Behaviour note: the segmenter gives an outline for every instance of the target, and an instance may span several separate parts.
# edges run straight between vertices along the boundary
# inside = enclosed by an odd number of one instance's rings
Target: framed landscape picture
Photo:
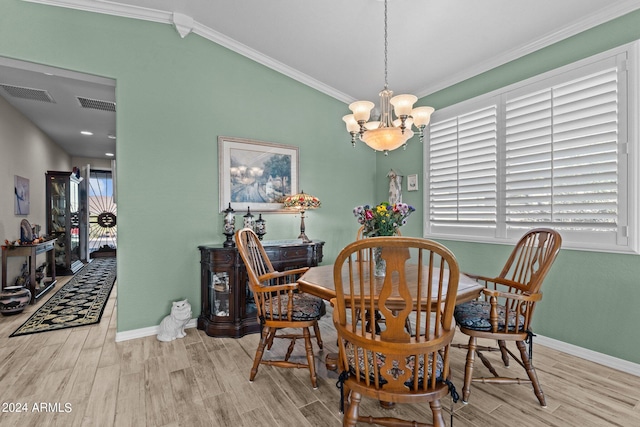
[[[230,203],[232,208],[238,212],[246,211],[249,207],[253,212],[285,212],[283,205],[283,198],[288,195],[298,193],[299,168],[299,154],[298,147],[253,140],[229,137],[219,136],[218,141],[219,175],[219,208],[222,213]]]

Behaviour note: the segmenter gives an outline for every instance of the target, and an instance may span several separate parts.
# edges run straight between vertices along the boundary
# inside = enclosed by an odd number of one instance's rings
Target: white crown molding
[[[560,30],[549,34],[532,42],[518,48],[508,51],[501,55],[479,63],[475,66],[460,72],[452,75],[447,79],[419,90],[414,94],[420,98],[426,96],[507,63],[563,40],[601,24],[624,15],[640,8],[640,0],[629,0],[614,7],[608,7],[590,16],[565,27]]]
[[[338,100],[347,103],[353,102],[354,98],[340,91],[253,49],[205,26],[185,15],[178,17],[179,25],[174,21],[174,17],[179,14],[157,10],[119,4],[104,0],[22,0],[28,2],[68,8],[123,17],[144,20],[173,25],[183,39],[189,32],[183,33],[188,29],[192,32],[259,63]],[[191,19],[188,25],[184,25],[187,19]]]
[[[22,0],[24,1],[112,15],[174,25],[176,29],[183,38],[191,31],[274,70],[345,103],[353,102],[354,98],[251,48],[202,25],[190,17],[182,14],[181,18],[191,19],[190,25],[180,25],[174,21],[174,17],[181,14],[153,9],[119,4],[106,0]],[[614,7],[608,7],[584,19],[523,46],[482,62],[473,67],[460,72],[434,84],[416,91],[416,95],[421,98],[504,64],[603,23],[631,12],[640,8],[640,0],[629,0]]]

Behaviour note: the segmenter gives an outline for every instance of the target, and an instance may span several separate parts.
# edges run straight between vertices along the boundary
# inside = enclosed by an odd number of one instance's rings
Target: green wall
[[[224,135],[300,146],[300,187],[321,199],[323,208],[307,213],[307,235],[325,240],[325,262],[332,262],[340,249],[354,238],[357,226],[350,210],[357,204],[386,200],[388,185],[386,175],[391,167],[405,175],[416,173],[423,179],[422,148],[416,137],[405,151],[393,151],[387,158],[362,146],[352,149],[340,117],[348,111],[344,104],[193,34],[182,39],[171,26],[10,0],[4,0],[0,20],[0,55],[108,77],[116,79],[119,234],[118,249],[118,331],[122,332],[157,325],[169,311],[171,301],[187,297],[199,315],[199,245],[223,241],[218,202],[217,136]],[[640,364],[635,325],[639,323],[640,257],[563,250],[550,274],[536,318],[536,333]],[[419,103],[440,108],[640,37],[640,13],[634,13],[424,98]],[[501,266],[511,248],[505,246],[454,242],[445,242],[456,254],[464,270],[490,274]],[[298,235],[299,216],[270,213],[267,218],[268,239],[292,238]],[[403,229],[403,235],[422,236],[422,192],[404,192],[404,200],[419,209]]]
[[[322,199],[322,208],[307,213],[307,233],[310,237],[325,240],[326,261],[331,262],[339,250],[353,239],[358,228],[351,211],[355,200],[373,197],[375,154],[361,147],[352,149],[342,121],[345,104],[194,34],[182,39],[172,26],[11,0],[3,0],[0,22],[0,55],[116,79],[119,240],[118,245],[118,332],[157,325],[169,311],[171,301],[188,297],[195,315],[199,315],[200,285],[198,245],[223,242],[222,217],[219,213],[217,139],[219,135],[255,139],[300,146],[300,188]],[[289,214],[269,214],[264,216],[267,221],[267,239],[295,238],[299,233],[300,217]]]
[[[544,299],[538,306],[534,318],[534,331],[541,335],[640,364],[640,343],[636,326],[640,323],[640,256],[566,250],[561,251],[543,287]],[[572,37],[428,96],[419,100],[418,105],[429,105],[439,109],[511,84],[640,38],[640,11],[636,11]],[[511,250],[509,246],[450,241],[442,241],[455,253],[463,271],[494,275],[498,273]],[[388,181],[385,174],[392,168],[405,174],[419,173],[420,180],[425,177],[422,165],[423,147],[415,137],[405,151],[397,150],[387,156],[377,155],[376,195],[380,201],[387,197]],[[423,236],[422,216],[415,215],[402,230],[404,235]],[[415,205],[418,214],[424,211],[422,192],[404,192],[402,201]]]

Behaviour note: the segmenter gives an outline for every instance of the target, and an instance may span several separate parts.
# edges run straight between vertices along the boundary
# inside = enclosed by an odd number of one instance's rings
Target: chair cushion
[[[293,293],[293,307],[292,320],[298,321],[319,320],[326,312],[325,301],[318,297],[305,293]],[[273,316],[286,319],[288,314],[287,311],[289,297],[286,295],[282,295],[280,305],[276,304],[275,300],[272,308],[267,302],[265,309],[266,316],[270,317],[273,309]],[[282,308],[282,314],[280,311]]]
[[[459,326],[473,330],[482,331],[491,331],[490,315],[491,305],[489,301],[472,301],[455,306],[454,316]],[[498,327],[499,331],[505,331],[505,326],[504,322],[506,309],[502,304],[497,307],[499,316],[498,323]],[[516,322],[516,312],[510,310],[508,321],[508,330],[514,333]],[[523,315],[519,315],[518,329],[522,332],[525,319]]]
[[[386,372],[379,371],[379,381],[381,385],[388,383],[384,376],[387,376],[396,378],[404,373],[404,369],[410,370],[411,374],[410,378],[404,383],[407,387],[411,387],[413,383],[413,372],[415,368],[415,355],[405,357],[405,367],[397,366],[394,362],[394,366]],[[351,343],[347,342],[345,347],[349,368],[350,375],[355,375],[356,373],[354,366],[356,365],[354,347]],[[422,387],[424,376],[424,355],[420,354],[418,358],[418,372],[419,386]],[[365,364],[362,348],[358,348],[358,360],[361,379],[364,380],[365,376]],[[441,355],[437,352],[436,371],[436,377],[438,381],[442,381],[443,363]],[[367,351],[367,362],[371,381],[374,381],[373,360],[373,351]],[[375,352],[376,362],[378,369],[382,367],[386,360],[386,355],[379,352]],[[430,364],[432,360],[432,356],[430,353],[428,359]],[[429,375],[428,379],[432,378]]]

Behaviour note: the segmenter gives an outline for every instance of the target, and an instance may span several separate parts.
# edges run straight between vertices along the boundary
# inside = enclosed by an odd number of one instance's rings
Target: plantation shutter
[[[563,230],[617,233],[618,224],[618,148],[619,144],[618,125],[619,102],[618,98],[618,70],[615,66],[543,90],[510,99],[508,95],[505,107],[505,221],[507,229],[523,230],[536,226],[548,226]]]
[[[431,124],[429,148],[429,218],[431,231],[457,234],[473,230],[481,234],[494,234],[497,220],[497,106],[491,105],[472,112],[439,122]]]

